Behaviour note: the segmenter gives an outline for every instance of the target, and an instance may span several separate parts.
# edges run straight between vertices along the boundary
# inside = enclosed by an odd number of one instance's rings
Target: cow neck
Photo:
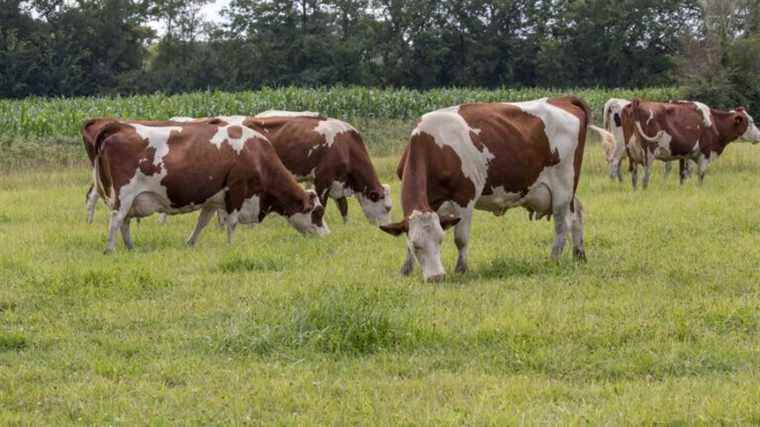
[[[352,142],[349,148],[350,152],[349,157],[349,180],[351,189],[357,193],[362,193],[366,195],[373,191],[383,194],[384,191],[370,159],[369,153],[364,145]]]
[[[262,215],[271,210],[281,215],[289,215],[299,212],[303,210],[306,194],[289,171],[285,167],[276,155],[272,160],[262,162],[267,170],[264,172],[268,182],[266,186],[268,192],[266,197],[262,200]]]
[[[429,204],[428,195],[428,166],[427,159],[421,149],[417,147],[412,143],[410,147],[403,173],[402,192],[402,205],[405,218],[409,218],[414,211],[427,212],[432,211]]]
[[[717,110],[711,110],[715,125],[718,131],[719,140],[721,148],[738,139],[741,135],[737,130],[733,120],[734,116],[734,112],[728,112]]]

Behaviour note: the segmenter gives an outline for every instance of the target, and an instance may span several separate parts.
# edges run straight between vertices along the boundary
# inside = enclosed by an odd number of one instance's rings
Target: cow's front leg
[[[703,185],[704,180],[710,161],[708,157],[704,155],[700,155],[698,162],[699,186]]]
[[[458,251],[457,263],[455,269],[455,273],[466,273],[468,270],[467,259],[468,245],[472,216],[472,209],[467,209],[459,215],[460,221],[455,228],[455,241]]]
[[[687,177],[688,170],[686,166],[686,160],[684,159],[680,159],[679,162],[679,181],[680,185],[683,185]]]
[[[338,207],[340,213],[342,217],[344,223],[348,223],[348,204],[347,199],[346,197],[343,197],[335,199],[335,202]]]
[[[666,182],[670,175],[672,170],[672,166],[671,162],[665,162],[664,167],[664,173],[663,175]]]
[[[573,240],[574,252],[574,257],[577,261],[586,262],[586,257],[584,243],[584,210],[580,200],[576,197],[574,200],[574,211],[572,214],[571,231]]]
[[[185,245],[191,246],[195,246],[201,233],[210,221],[213,215],[216,210],[212,208],[204,207],[201,211],[199,216],[195,227],[193,231],[187,240]]]
[[[415,263],[415,258],[413,254],[411,249],[407,246],[407,252],[406,259],[400,271],[401,275],[406,276],[410,275],[413,272]]]
[[[569,228],[570,216],[570,206],[567,202],[554,207],[553,214],[555,225],[555,240],[552,248],[551,257],[554,261],[559,261],[566,242],[566,236]]]
[[[134,247],[133,241],[131,236],[131,232],[130,228],[131,218],[125,218],[122,223],[120,227],[123,241],[124,241],[125,245],[128,250],[132,250]]]

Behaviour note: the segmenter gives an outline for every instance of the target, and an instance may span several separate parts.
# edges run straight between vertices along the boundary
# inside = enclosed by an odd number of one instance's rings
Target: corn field
[[[11,137],[77,136],[83,120],[95,117],[117,117],[125,119],[150,119],[161,120],[176,116],[194,117],[239,114],[253,114],[270,109],[303,110],[320,112],[324,115],[350,120],[357,119],[412,119],[435,109],[468,102],[521,101],[565,94],[575,94],[586,100],[594,110],[598,122],[603,104],[610,98],[640,98],[660,101],[679,98],[679,89],[671,87],[636,90],[622,89],[543,89],[539,88],[486,90],[478,89],[441,89],[426,91],[399,89],[376,89],[361,87],[345,87],[314,89],[289,87],[232,93],[224,92],[200,92],[178,95],[153,94],[140,96],[107,98],[103,97],[46,99],[42,98],[29,98],[21,100],[0,100],[0,135]]]

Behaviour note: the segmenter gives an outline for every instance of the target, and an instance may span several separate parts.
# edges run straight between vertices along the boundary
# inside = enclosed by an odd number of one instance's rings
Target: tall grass
[[[486,90],[453,88],[422,91],[403,89],[384,90],[360,87],[346,87],[311,89],[290,87],[231,93],[225,92],[201,92],[169,96],[162,94],[109,98],[96,97],[84,98],[30,98],[22,100],[0,100],[0,135],[26,137],[77,136],[83,121],[91,117],[113,116],[129,119],[167,119],[173,116],[206,116],[255,113],[270,109],[308,110],[349,120],[362,119],[412,119],[435,109],[467,102],[521,101],[565,94],[575,94],[585,99],[596,111],[600,111],[605,101],[612,97],[630,98],[637,97],[653,100],[667,100],[679,97],[679,89],[671,87],[634,90],[612,89],[545,89],[539,88]]]

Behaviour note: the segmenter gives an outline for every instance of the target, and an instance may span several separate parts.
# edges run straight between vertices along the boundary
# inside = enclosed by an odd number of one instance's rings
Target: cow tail
[[[611,103],[612,102],[608,101],[605,104],[603,111],[603,128],[608,131],[609,131],[611,127],[610,125],[609,114],[612,107]]]
[[[581,169],[587,134],[589,126],[591,125],[593,116],[592,111],[588,104],[580,98],[575,96],[569,96],[568,99],[570,103],[584,111],[584,119],[581,124],[579,131],[579,138],[578,145],[575,151],[574,162],[575,173],[573,189],[573,195],[570,206],[572,212],[575,212],[575,196],[580,178]]]
[[[95,139],[94,146],[95,156],[93,176],[97,190],[104,198],[113,209],[113,200],[114,196],[112,193],[113,183],[111,175],[110,163],[108,158],[105,154],[108,146],[108,138],[115,134],[123,128],[123,124],[114,121],[105,125],[98,133]]]

